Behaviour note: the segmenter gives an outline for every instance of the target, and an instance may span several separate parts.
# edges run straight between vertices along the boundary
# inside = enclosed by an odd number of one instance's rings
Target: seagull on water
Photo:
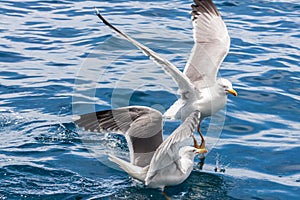
[[[129,106],[110,110],[100,111],[81,115],[76,118],[75,123],[80,127],[93,132],[100,132],[106,131],[118,133],[125,136],[129,148],[130,156],[130,162],[124,160],[109,154],[109,159],[134,178],[142,182],[147,186],[153,188],[159,188],[163,191],[165,186],[170,186],[179,184],[188,178],[193,168],[194,162],[194,157],[198,154],[202,154],[207,152],[207,150],[198,146],[193,134],[194,131],[199,122],[200,116],[200,112],[196,111],[192,112],[185,120],[167,139],[163,141],[162,124],[162,114],[158,111],[149,107],[139,106]],[[194,142],[194,146],[187,146],[186,142],[192,138]]]
[[[230,38],[228,34],[227,28],[223,20],[219,11],[211,0],[194,0],[191,13],[192,17],[194,45],[189,59],[185,67],[183,73],[170,62],[149,48],[140,43],[115,27],[104,18],[95,7],[96,15],[110,28],[123,38],[129,41],[162,67],[164,71],[172,77],[179,87],[178,93],[180,94],[180,98],[164,113],[164,118],[174,119],[178,119],[183,121],[193,112],[197,110],[201,112],[198,127],[198,131],[202,140],[200,147],[205,148],[205,141],[201,132],[200,127],[201,121],[205,118],[213,115],[220,110],[226,105],[228,93],[237,96],[237,92],[233,89],[232,84],[229,80],[222,78],[217,78],[217,74],[221,64],[229,51],[230,43]]]

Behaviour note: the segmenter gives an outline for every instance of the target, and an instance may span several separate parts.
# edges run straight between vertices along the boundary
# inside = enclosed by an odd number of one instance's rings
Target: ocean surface
[[[182,70],[189,56],[193,43],[190,13],[191,0],[157,1],[146,1],[102,0],[96,1],[72,0],[25,0],[21,1],[2,0],[0,6],[0,199],[165,199],[159,190],[146,188],[108,161],[107,154],[112,153],[125,157],[129,154],[125,138],[114,134],[100,134],[90,133],[77,129],[72,119],[73,115],[130,105],[147,105],[163,112],[178,98],[176,84],[160,68],[133,46],[112,33],[110,29],[101,23],[94,12],[94,5],[112,23],[137,40],[161,54]],[[290,199],[300,199],[300,65],[300,5],[298,0],[251,0],[247,1],[229,0],[214,0],[221,13],[231,35],[231,49],[222,66],[219,75],[232,81],[234,88],[240,93],[238,97],[230,96],[227,107],[215,116],[204,121],[202,128],[208,138],[213,137],[210,144],[203,171],[195,170],[185,182],[176,186],[166,188],[166,194],[173,199]],[[178,126],[180,122],[165,121],[164,126],[165,138]]]

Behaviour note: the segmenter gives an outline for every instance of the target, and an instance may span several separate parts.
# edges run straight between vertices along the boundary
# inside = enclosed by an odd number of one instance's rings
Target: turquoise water
[[[164,199],[160,191],[146,188],[129,178],[127,174],[114,168],[104,154],[112,152],[125,156],[128,150],[124,138],[114,135],[97,135],[77,130],[72,120],[72,114],[129,105],[144,105],[154,107],[164,112],[176,99],[176,85],[160,68],[132,46],[111,33],[109,29],[99,22],[92,7],[97,6],[106,18],[133,37],[166,57],[182,70],[192,47],[192,27],[189,14],[191,1],[86,1],[76,0],[47,1],[25,0],[20,2],[9,0],[0,2],[0,106],[0,199]],[[226,110],[218,116],[225,116],[224,127],[218,117],[204,122],[203,131],[209,133],[222,132],[217,142],[213,144],[207,157],[203,172],[194,171],[182,185],[166,188],[166,193],[173,199],[297,199],[300,194],[300,124],[300,92],[299,88],[300,74],[299,62],[300,58],[300,3],[295,0],[263,0],[259,1],[215,1],[227,25],[231,38],[231,49],[220,71],[220,76],[230,79],[239,94],[238,98],[230,97]],[[178,126],[178,122],[165,122],[164,130],[166,137]],[[214,172],[215,165],[225,169],[224,173]]]

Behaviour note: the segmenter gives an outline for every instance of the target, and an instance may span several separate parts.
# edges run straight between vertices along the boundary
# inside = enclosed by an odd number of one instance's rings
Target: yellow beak
[[[227,91],[227,92],[235,96],[238,96],[238,93],[233,89],[229,89],[225,91]]]
[[[209,151],[205,148],[197,148],[197,150],[196,150],[198,154],[201,154],[206,153]]]

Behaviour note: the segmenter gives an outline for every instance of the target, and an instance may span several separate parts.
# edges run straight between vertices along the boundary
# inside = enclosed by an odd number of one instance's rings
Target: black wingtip
[[[95,7],[95,13],[102,22],[109,27],[118,33],[122,35],[122,36],[127,38],[129,36],[127,36],[119,30],[116,28],[111,24],[100,14],[99,10]]]
[[[100,14],[99,10],[95,7],[97,6],[94,6],[95,13],[96,15]]]
[[[95,7],[94,6],[95,12],[95,13],[102,22],[107,25],[111,27],[112,28],[113,28],[111,24],[101,15],[99,10]]]

